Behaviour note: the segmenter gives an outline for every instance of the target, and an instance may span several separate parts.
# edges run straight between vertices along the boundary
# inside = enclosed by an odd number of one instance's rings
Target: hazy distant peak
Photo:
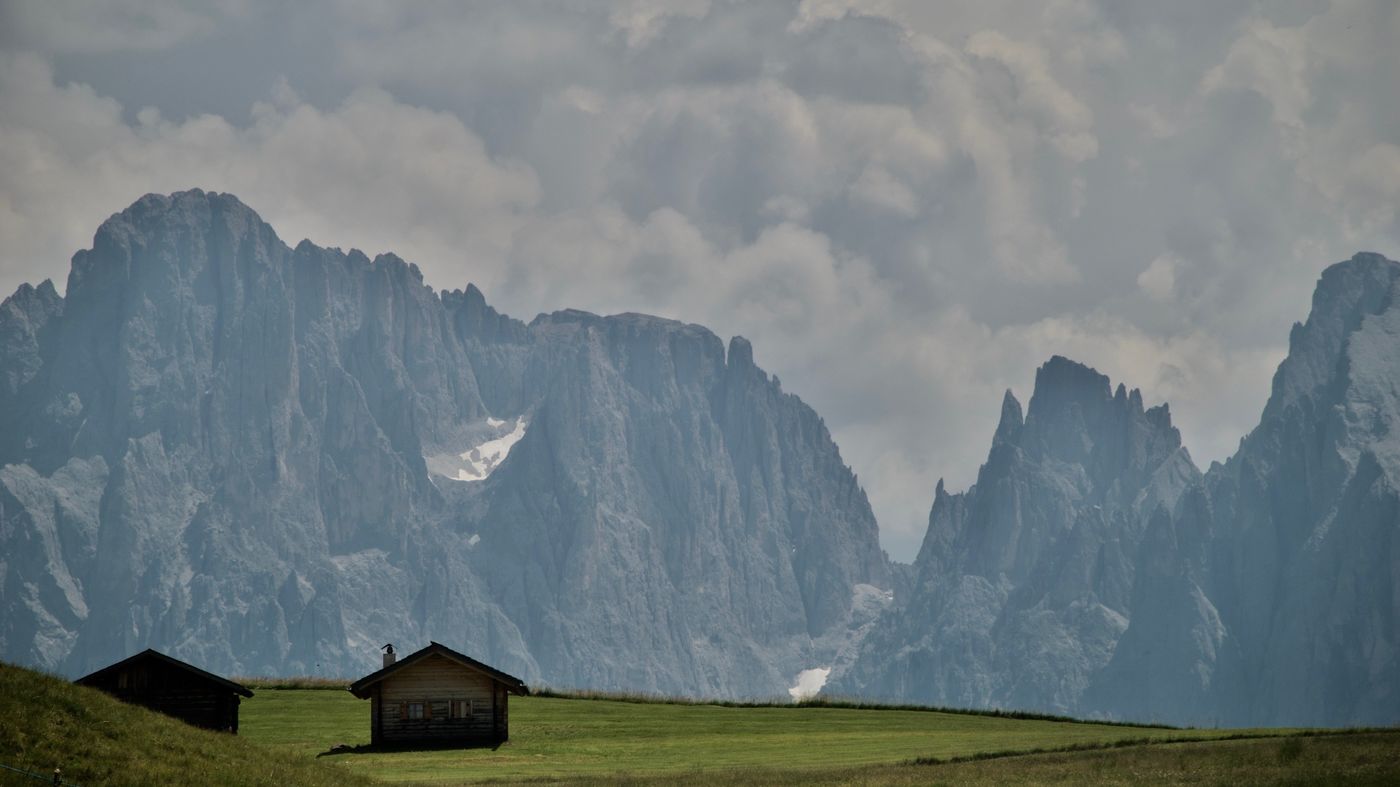
[[[1029,418],[1052,417],[1076,403],[1082,408],[1097,407],[1112,399],[1109,378],[1089,366],[1055,355],[1037,370],[1034,389],[1029,406]]]
[[[1266,422],[1296,402],[1333,383],[1343,371],[1343,358],[1349,337],[1361,328],[1367,316],[1382,314],[1392,308],[1396,284],[1400,279],[1400,264],[1376,253],[1361,252],[1324,270],[1315,289],[1310,313],[1305,323],[1295,325],[1290,335],[1288,356],[1280,365],[1274,377],[1272,392],[1264,414]]]
[[[435,294],[406,260],[301,243],[293,253],[254,212],[232,196],[193,191],[144,197],[104,223],[91,250],[75,255],[67,302],[51,287],[24,287],[0,309],[0,577],[34,594],[0,593],[0,657],[80,672],[115,658],[123,643],[151,644],[222,670],[357,670],[377,657],[378,642],[443,638],[522,675],[558,684],[714,696],[768,696],[788,689],[795,671],[830,662],[860,631],[862,586],[889,587],[890,575],[869,503],[818,415],[755,367],[746,340],[731,341],[730,375],[721,338],[702,326],[642,314],[598,315],[574,309],[541,316],[528,326],[490,309],[478,288]]]
[[[729,341],[727,356],[727,363],[731,368],[754,366],[752,345],[745,337],[736,335]]]
[[[50,279],[46,279],[37,286],[26,282],[21,284],[14,293],[0,302],[0,309],[8,308],[27,309],[36,304],[52,304],[62,300]]]
[[[993,438],[993,444],[996,445],[1014,440],[1025,422],[1021,405],[1011,390],[1007,389],[1004,394],[1002,403],[1000,419]],[[942,487],[942,478],[938,485]]]
[[[97,234],[122,227],[153,231],[176,223],[205,220],[216,214],[225,221],[241,225],[263,225],[261,217],[234,194],[204,191],[196,188],[169,194],[148,193],[120,212],[112,216],[99,227]]]
[[[114,285],[112,277],[120,279],[139,278],[144,274],[180,278],[179,271],[186,270],[193,260],[202,258],[204,247],[226,244],[247,259],[270,264],[273,256],[285,253],[286,248],[271,227],[254,211],[233,195],[193,189],[167,195],[147,194],[103,222],[94,234],[92,248],[75,253],[68,280],[67,297],[84,299],[88,285],[93,285],[91,298],[101,300]],[[260,247],[262,251],[249,251],[244,244]]]

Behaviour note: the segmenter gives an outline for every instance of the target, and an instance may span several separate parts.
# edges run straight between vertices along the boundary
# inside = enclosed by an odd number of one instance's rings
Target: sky
[[[521,319],[563,308],[660,314],[752,340],[756,361],[820,412],[871,500],[890,556],[909,561],[922,539],[937,479],[965,489],[986,455],[1005,389],[1027,401],[1035,368],[1056,353],[1084,362],[1169,407],[1197,464],[1226,458],[1258,419],[1293,322],[1303,320],[1320,270],[1363,249],[1400,258],[1400,4],[1390,0],[929,2],[890,0],[381,3],[353,0],[76,3],[0,0],[0,293],[51,277],[62,291],[70,260],[104,219],[146,193],[201,188],[238,194],[288,241],[400,254],[440,290],[478,284],[493,305]]]

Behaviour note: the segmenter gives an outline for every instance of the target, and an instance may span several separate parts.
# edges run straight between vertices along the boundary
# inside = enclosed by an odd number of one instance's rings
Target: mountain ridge
[[[0,442],[0,519],[6,545],[0,651],[10,659],[79,673],[147,644],[229,671],[363,669],[383,641],[433,638],[464,648],[529,679],[561,685],[727,696],[780,694],[800,670],[830,658],[869,614],[859,588],[890,583],[870,506],[818,415],[752,363],[752,348],[739,336],[726,345],[708,329],[654,317],[558,312],[522,322],[492,309],[478,288],[433,291],[415,266],[393,255],[324,249],[304,240],[293,249],[236,197],[195,191],[143,197],[99,227],[92,248],[75,254],[66,297],[44,287],[20,290],[0,307],[0,348],[10,420]],[[500,436],[508,423],[520,434],[484,477],[468,481],[431,471],[434,456],[454,456]]]
[[[1400,264],[1367,252],[1322,271],[1307,321],[1295,325],[1259,422],[1227,461],[1199,470],[1164,404],[1147,407],[1140,391],[1057,354],[1040,366],[1026,407],[1008,389],[977,482],[957,493],[937,483],[924,539],[911,566],[885,556],[869,501],[820,416],[755,363],[750,342],[669,318],[563,309],[522,321],[494,309],[476,285],[434,291],[416,266],[394,255],[287,244],[236,196],[193,191],[143,197],[99,226],[91,248],[75,253],[64,296],[50,281],[19,287],[0,307],[0,656],[76,675],[149,644],[224,671],[354,672],[372,666],[382,641],[443,640],[537,683],[715,697],[783,696],[804,670],[830,670],[826,692],[958,706],[1197,724],[1393,724],[1400,703],[1400,384]]]
[[[1295,325],[1260,420],[1233,456],[1201,473],[1182,445],[1166,404],[1144,410],[1140,393],[1120,384],[1110,397],[1107,377],[1057,356],[1040,368],[1026,418],[1008,391],[986,464],[968,491],[950,494],[940,481],[915,569],[921,580],[911,597],[878,621],[852,666],[832,680],[830,691],[982,707],[1023,707],[1082,715],[1195,724],[1390,724],[1400,719],[1394,699],[1400,691],[1400,554],[1400,394],[1400,364],[1392,360],[1400,347],[1399,264],[1364,251],[1322,272],[1307,322]],[[1037,562],[1033,555],[1048,548],[1055,559]],[[1026,436],[1037,419],[1042,434]]]

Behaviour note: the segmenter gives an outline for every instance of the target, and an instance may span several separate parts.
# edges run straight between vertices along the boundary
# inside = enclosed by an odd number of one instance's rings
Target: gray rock
[[[951,706],[1031,708],[1060,713],[1072,712],[1089,681],[1108,661],[1128,621],[1136,557],[1146,515],[1175,506],[1184,489],[1201,482],[1164,407],[1145,410],[1139,391],[1112,390],[1106,376],[1057,356],[1040,368],[1026,418],[1017,401],[1008,391],[988,459],[971,490],[949,495],[939,483],[926,537],[915,564],[918,580],[909,598],[877,625],[851,669],[833,677],[829,691]]]
[[[1293,327],[1288,358],[1280,365],[1260,425],[1243,440],[1237,455],[1207,473],[1209,494],[1169,522],[1155,523],[1157,546],[1133,625],[1087,700],[1117,715],[1236,725],[1271,724],[1380,725],[1400,721],[1400,451],[1400,265],[1375,254],[1360,254],[1323,272],[1307,323]]]
[[[1295,326],[1260,423],[1230,460],[1201,476],[1186,454],[1163,406],[1144,411],[1138,393],[1109,392],[1106,378],[1060,358],[1040,369],[1028,417],[1008,394],[987,464],[973,489],[951,496],[939,484],[911,595],[876,624],[852,666],[834,677],[827,691],[980,707],[1006,707],[1184,724],[1265,725],[1379,725],[1400,722],[1400,346],[1400,265],[1375,254],[1360,254],[1323,272],[1307,324]]]
[[[414,266],[397,258],[285,243],[234,196],[192,192],[143,198],[102,225],[90,250],[76,254],[65,298],[49,284],[22,288],[0,307],[0,544],[0,585],[4,591],[0,652],[5,658],[77,675],[149,645],[227,673],[357,674],[376,665],[378,644],[442,640],[536,683],[721,696],[784,695],[798,670],[834,661],[870,623],[869,586],[888,590],[892,581],[868,502],[818,416],[757,367],[743,338],[725,345],[705,328],[644,316],[560,312],[523,323],[492,310],[478,289],[434,293]],[[458,479],[485,451],[494,457],[472,481]]]

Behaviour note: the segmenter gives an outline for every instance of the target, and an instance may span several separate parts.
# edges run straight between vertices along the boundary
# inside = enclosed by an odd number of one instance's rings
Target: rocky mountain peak
[[[1306,322],[1293,326],[1288,355],[1275,373],[1272,392],[1260,421],[1229,460],[1211,466],[1204,487],[1177,510],[1154,514],[1130,628],[1087,701],[1126,716],[1232,724],[1393,724],[1400,683],[1394,588],[1400,587],[1395,531],[1400,502],[1400,308],[1396,308],[1400,265],[1376,254],[1362,253],[1322,271]]]
[[[1143,483],[1147,474],[1181,447],[1179,431],[1172,425],[1168,408],[1164,404],[1145,411],[1141,391],[1120,384],[1115,391],[1107,377],[1091,367],[1056,355],[1039,368],[1024,425],[1017,433],[1016,443],[1031,454],[1084,467],[1091,482],[1105,488],[1125,469],[1134,476],[1133,484]],[[1009,439],[999,426],[994,445]]]
[[[602,316],[568,309],[523,323],[494,310],[477,287],[435,293],[408,260],[300,242],[294,251],[235,196],[193,190],[144,197],[102,224],[91,248],[75,255],[66,299],[48,285],[21,288],[0,310],[0,657],[72,672],[83,672],[143,646],[157,647],[227,672],[359,671],[376,660],[375,643],[439,639],[532,680],[562,685],[719,696],[781,695],[799,671],[832,661],[869,614],[870,587],[891,587],[869,502],[817,414],[755,366],[748,341],[735,337],[729,348],[707,328],[640,314]]]
[[[1138,507],[1171,506],[1187,485],[1199,482],[1164,406],[1144,412],[1141,395],[1083,364],[1055,355],[1037,370],[1035,389],[1025,418],[1014,395],[1006,392],[991,451],[972,489],[949,495],[941,482],[936,489],[928,529],[914,567],[916,583],[899,617],[887,617],[850,670],[834,679],[835,690],[952,705],[1041,708],[1065,713],[1074,707],[1091,678],[1108,660],[1127,623],[1136,554],[1143,531]]]
[[[999,421],[993,439],[994,446],[1015,441],[1025,422],[1021,405],[1011,390],[1007,389],[1004,393]],[[942,479],[939,479],[939,490],[942,490]]]
[[[0,308],[12,308],[20,310],[29,310],[35,304],[53,303],[61,300],[51,279],[46,279],[37,286],[26,282],[21,284],[13,294],[0,303]]]
[[[1029,416],[1048,419],[1057,417],[1074,408],[1085,411],[1102,407],[1113,398],[1109,378],[1091,367],[1056,354],[1037,369],[1029,410]]]
[[[376,256],[371,262],[374,267],[390,270],[391,275],[404,276],[420,284],[424,281],[422,273],[417,265],[406,261],[394,253],[383,253]]]
[[[1346,371],[1344,357],[1349,338],[1360,329],[1367,318],[1384,313],[1394,305],[1396,285],[1400,278],[1400,264],[1374,253],[1362,252],[1345,261],[1330,266],[1321,274],[1313,295],[1311,310],[1306,322],[1295,324],[1290,334],[1288,355],[1275,374],[1271,395],[1264,414],[1265,422],[1281,416],[1285,410],[1308,400],[1334,385]]]
[[[273,230],[254,211],[232,195],[194,189],[168,195],[146,194],[124,210],[108,218],[95,232],[92,248],[75,253],[68,279],[66,301],[80,312],[90,310],[124,288],[135,287],[160,299],[163,293],[191,289],[206,266],[265,269],[278,266],[288,251]]]
[[[1202,475],[1186,454],[1166,404],[1144,409],[1142,394],[1060,356],[1042,365],[1024,425],[1007,397],[989,460],[968,492],[950,495],[938,485],[925,541],[915,565],[917,583],[896,614],[883,618],[853,665],[830,681],[831,691],[948,705],[1025,708],[1184,724],[1292,726],[1394,724],[1400,687],[1396,588],[1400,588],[1400,353],[1400,265],[1375,254],[1359,254],[1322,272],[1307,322],[1295,326],[1263,417],[1233,457]]]
[[[41,333],[54,317],[61,313],[63,302],[51,280],[46,280],[37,287],[25,283],[0,304],[0,429],[8,428],[10,419],[23,418],[15,410],[10,400],[38,371],[42,363],[39,353]]]
[[[754,366],[752,345],[745,337],[736,335],[731,338],[726,356],[727,365],[733,368],[742,369]]]

